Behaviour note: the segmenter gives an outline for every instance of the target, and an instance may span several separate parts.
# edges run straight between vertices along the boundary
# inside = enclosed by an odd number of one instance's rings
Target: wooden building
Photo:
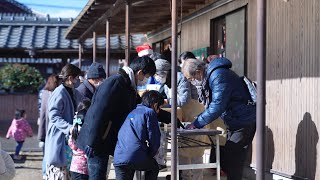
[[[266,129],[267,143],[265,144],[267,160],[267,172],[289,179],[320,179],[320,157],[319,136],[317,128],[320,124],[320,113],[318,112],[320,92],[320,12],[320,0],[303,1],[299,0],[266,0],[266,11]],[[181,21],[178,25],[178,54],[184,51],[193,51],[201,58],[211,54],[217,54],[229,58],[233,63],[233,68],[239,75],[246,75],[252,79],[256,79],[257,71],[256,50],[257,0],[178,0],[177,16]],[[108,33],[119,34],[125,32],[125,0],[109,1],[90,0],[81,14],[68,30],[66,37],[79,39],[91,36],[93,32],[100,34],[106,34],[106,28]],[[132,33],[143,32],[147,34],[147,42],[151,44],[156,51],[163,52],[171,41],[171,30],[170,1],[155,0],[149,1],[132,1],[132,13],[130,17],[131,22],[129,27]],[[256,152],[254,144],[253,149],[251,167],[255,168],[256,162],[255,156]],[[94,21],[93,25],[86,25],[88,21]]]

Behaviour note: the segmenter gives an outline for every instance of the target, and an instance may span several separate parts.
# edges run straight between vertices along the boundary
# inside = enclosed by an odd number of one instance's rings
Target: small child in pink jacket
[[[29,124],[26,119],[26,114],[25,110],[21,110],[17,109],[15,112],[15,117],[12,122],[11,125],[8,130],[6,137],[8,140],[11,136],[17,142],[14,158],[12,159],[19,160],[21,159],[21,156],[19,154],[25,140],[27,136],[32,137],[33,134],[31,126]]]
[[[89,179],[88,172],[87,161],[87,157],[84,152],[84,151],[78,148],[77,149],[76,142],[82,125],[83,125],[86,113],[91,103],[89,100],[85,99],[78,105],[77,112],[73,121],[73,126],[71,136],[69,137],[68,144],[71,149],[72,149],[73,153],[70,169],[72,179],[77,180],[87,180]]]

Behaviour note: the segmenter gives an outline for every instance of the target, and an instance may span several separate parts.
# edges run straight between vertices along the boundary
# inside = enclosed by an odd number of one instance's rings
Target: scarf
[[[206,78],[204,78],[203,82],[202,82],[201,86],[197,86],[196,89],[197,87],[197,91],[199,98],[198,96],[198,101],[206,107],[204,108],[208,108],[210,101],[210,92],[209,83],[208,83]],[[206,73],[203,75],[206,77]]]
[[[131,68],[127,66],[123,66],[122,68],[126,73],[127,75],[128,73],[129,79],[130,77],[132,87],[135,89],[136,89],[135,77],[134,72]]]

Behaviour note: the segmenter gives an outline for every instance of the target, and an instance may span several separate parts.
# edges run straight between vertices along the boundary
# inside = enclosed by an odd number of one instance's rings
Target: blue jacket
[[[138,163],[141,164],[146,160],[155,156],[160,146],[160,132],[158,124],[157,115],[154,110],[140,104],[127,116],[127,117],[120,130],[118,136],[118,140],[115,151],[114,158],[114,165],[116,166],[132,164]],[[148,146],[146,142],[146,141],[148,141]]]
[[[206,78],[210,89],[209,106],[204,112],[200,114],[194,122],[194,124],[198,129],[210,123],[216,119],[220,116],[222,118],[229,129],[236,129],[241,128],[252,123],[256,121],[256,106],[251,105],[247,105],[245,102],[250,99],[250,95],[243,81],[236,73],[231,70],[232,64],[228,59],[224,58],[219,58],[211,61],[207,68],[206,73]]]
[[[67,90],[63,85],[59,85],[53,92],[49,99],[48,104],[48,111],[49,121],[48,128],[46,136],[45,145],[45,159],[47,164],[56,166],[57,167],[62,167],[66,166],[66,137],[69,133],[70,128],[72,127],[73,119],[75,111],[72,99]],[[77,104],[85,98],[75,89],[73,92],[76,103]]]

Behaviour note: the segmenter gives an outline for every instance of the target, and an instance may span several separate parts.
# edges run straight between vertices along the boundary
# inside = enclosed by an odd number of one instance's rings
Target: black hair
[[[73,77],[74,78],[80,75],[81,75],[81,71],[77,66],[70,64],[66,64],[62,69],[60,74],[59,77],[60,78],[62,79],[62,82],[65,82],[69,76]]]
[[[81,128],[84,122],[87,111],[88,110],[90,105],[91,105],[91,101],[87,99],[86,99],[79,103],[79,104],[77,108],[77,113],[74,120],[74,126],[72,132],[72,138],[76,141],[79,134],[79,125]]]
[[[16,109],[15,112],[15,117],[14,115],[15,119],[20,119],[25,115],[26,111],[24,110]]]
[[[135,75],[139,70],[142,70],[143,74],[150,74],[148,75],[152,76],[154,75],[156,71],[156,67],[154,62],[151,58],[146,55],[147,56],[137,57],[133,60],[131,62],[129,66],[134,72]]]
[[[183,62],[181,61],[182,59],[185,60],[191,58],[196,59],[195,55],[191,52],[190,51],[186,51],[182,53],[181,53],[179,57],[178,61],[179,63]]]
[[[147,107],[152,108],[157,102],[158,106],[158,107],[164,104],[164,99],[162,95],[157,91],[153,90],[149,91],[146,91],[142,96],[142,105],[146,106]]]

